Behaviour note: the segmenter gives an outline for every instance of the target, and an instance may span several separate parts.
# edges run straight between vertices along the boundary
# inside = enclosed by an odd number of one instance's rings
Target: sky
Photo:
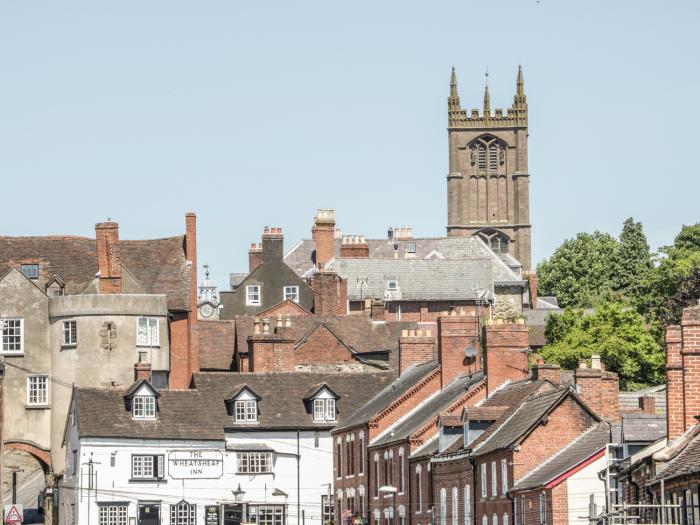
[[[247,270],[247,250],[266,226],[283,227],[286,248],[309,236],[316,208],[333,207],[342,232],[382,238],[389,226],[412,226],[416,236],[444,235],[446,222],[447,107],[450,67],[456,67],[463,108],[481,107],[486,69],[493,108],[512,105],[518,64],[522,64],[529,107],[529,157],[533,263],[548,257],[563,240],[583,231],[603,230],[617,235],[627,216],[642,221],[652,249],[671,242],[681,225],[698,222],[697,124],[700,120],[700,1],[595,0],[583,2],[545,0],[353,2],[315,1],[135,1],[103,2],[63,0],[59,2],[5,1],[0,4],[0,235],[94,235],[94,224],[109,218],[119,222],[121,238],[158,238],[184,233],[186,211],[198,213],[198,263],[209,262],[214,280],[226,289],[228,272]]]

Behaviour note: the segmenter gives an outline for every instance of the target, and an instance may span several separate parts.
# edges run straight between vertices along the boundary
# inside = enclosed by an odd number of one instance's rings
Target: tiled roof
[[[195,373],[194,382],[196,387],[209,402],[211,407],[202,407],[202,410],[223,412],[225,426],[231,427],[235,426],[232,419],[226,416],[223,400],[230,395],[234,386],[243,384],[260,397],[259,406],[259,420],[257,424],[245,426],[248,428],[327,428],[343,424],[346,418],[364,404],[374,395],[392,381],[394,376],[390,372],[329,374],[292,372],[288,373],[213,373]],[[312,419],[311,406],[303,400],[308,394],[310,385],[320,384],[325,383],[338,397],[336,404],[338,421],[333,423],[314,423]]]
[[[437,417],[438,413],[455,403],[459,398],[477,386],[484,378],[484,374],[480,372],[471,376],[461,376],[447,385],[438,393],[430,398],[408,414],[408,417],[403,419],[380,438],[372,443],[372,445],[381,445],[405,439]],[[457,421],[459,423],[458,415],[456,415]]]
[[[343,422],[340,428],[346,428],[358,425],[366,422],[390,405],[394,401],[402,396],[416,384],[438,367],[437,361],[431,361],[431,362],[408,368],[405,372],[364,404],[355,412]]]
[[[200,368],[203,370],[216,370],[227,371],[231,370],[232,363],[234,352],[235,330],[235,321],[216,320],[206,321],[200,320],[197,324],[197,330],[199,339],[200,359]]]
[[[662,479],[667,480],[686,475],[697,475],[700,471],[700,433],[697,432],[697,428],[693,427],[687,432],[688,434],[695,433],[695,436],[691,438],[688,444],[672,459],[667,463],[666,467],[649,482],[649,484],[657,483]],[[667,445],[667,449],[675,443],[672,441]],[[683,435],[675,439],[683,439]]]
[[[536,395],[532,395],[518,406],[505,421],[498,425],[493,433],[474,448],[474,455],[482,455],[511,445],[526,434],[541,418],[570,393],[569,388],[562,388]]]
[[[18,267],[24,262],[39,263],[39,277],[36,284],[43,290],[47,282],[54,276],[59,276],[64,283],[66,295],[80,293],[86,285],[94,279],[98,269],[95,239],[83,237],[61,236],[29,237],[0,237],[0,270],[9,267]],[[190,269],[186,260],[183,235],[169,238],[146,240],[119,240],[121,263],[149,293],[166,295],[169,310],[189,310],[189,295]]]
[[[482,257],[473,259],[427,260],[422,259],[408,260],[376,259],[333,259],[327,266],[328,270],[335,272],[348,279],[348,300],[359,300],[369,297],[399,300],[444,300],[473,299],[478,291],[487,290],[487,298],[493,298],[495,283],[523,286],[524,282],[504,265],[494,263],[494,258]],[[398,289],[387,295],[387,283],[390,279],[397,281]]]
[[[610,442],[610,426],[603,421],[590,428],[558,453],[520,479],[513,487],[514,491],[530,489],[545,485],[593,456],[605,448],[606,444]]]
[[[466,419],[474,421],[496,421],[511,407],[505,406],[499,406],[491,405],[487,406],[483,405],[482,406],[468,407],[464,412]]]
[[[640,412],[639,403],[639,398],[646,395],[653,397],[655,402],[656,415],[661,416],[666,415],[666,385],[656,385],[658,386],[649,387],[645,389],[634,391],[621,391],[619,394],[620,412],[625,413],[633,413]]]

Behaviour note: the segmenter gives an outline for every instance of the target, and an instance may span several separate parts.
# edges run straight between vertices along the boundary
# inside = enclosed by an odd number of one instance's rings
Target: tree
[[[654,336],[648,329],[642,317],[633,309],[620,304],[607,302],[599,304],[592,313],[581,310],[567,309],[560,315],[550,315],[547,322],[546,332],[549,342],[541,351],[542,357],[548,362],[555,363],[566,369],[575,369],[580,359],[590,359],[592,354],[599,354],[606,369],[615,372],[619,375],[622,388],[632,390],[663,382],[664,378],[664,353]]]
[[[630,217],[623,224],[623,228],[619,238],[619,242],[613,258],[613,267],[611,276],[613,289],[620,292],[624,296],[631,298],[635,293],[635,285],[653,268],[652,255],[640,222],[636,222]]]
[[[556,249],[550,258],[540,263],[537,267],[538,280],[542,295],[555,295],[562,306],[581,308],[590,307],[602,300],[611,298],[613,294],[612,272],[614,256],[618,247],[618,241],[608,234],[597,231],[592,234],[580,233],[573,239],[569,239]]]

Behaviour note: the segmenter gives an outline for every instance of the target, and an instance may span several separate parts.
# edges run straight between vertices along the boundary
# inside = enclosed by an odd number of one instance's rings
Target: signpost
[[[205,525],[220,525],[220,509],[218,505],[206,505],[205,508]]]
[[[9,505],[4,505],[4,524],[20,525],[23,521],[23,505],[19,504],[13,504]]]
[[[169,468],[168,470],[170,477],[174,479],[219,479],[223,474],[223,456],[221,452],[217,450],[173,450],[168,455]]]

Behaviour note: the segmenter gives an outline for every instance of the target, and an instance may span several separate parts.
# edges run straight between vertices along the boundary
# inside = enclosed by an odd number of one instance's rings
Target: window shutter
[[[160,479],[164,478],[164,455],[159,455],[154,458],[154,462],[156,463],[157,467],[157,477]]]

